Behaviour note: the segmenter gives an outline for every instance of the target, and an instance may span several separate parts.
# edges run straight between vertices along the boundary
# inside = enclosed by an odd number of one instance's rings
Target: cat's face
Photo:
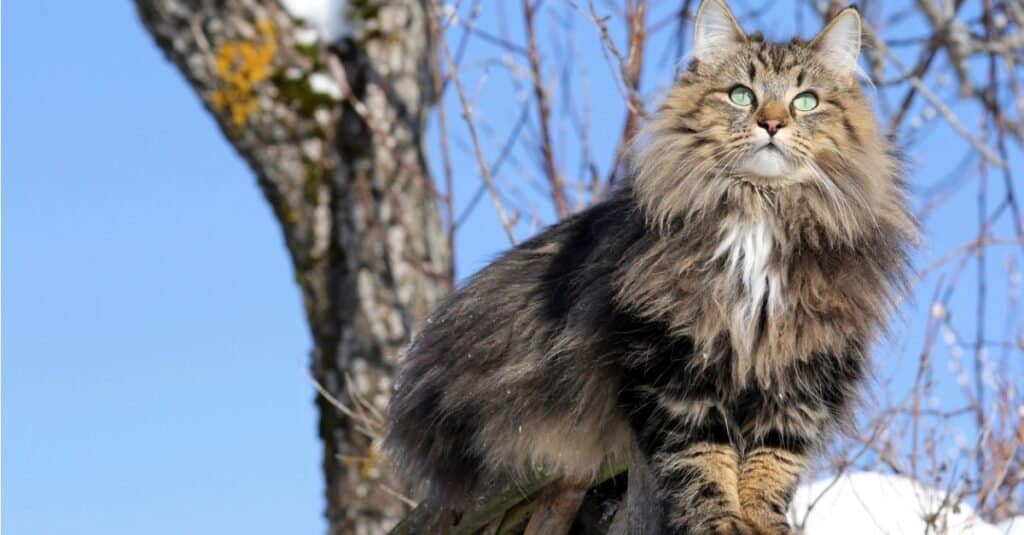
[[[723,61],[710,64],[698,70],[700,76],[707,79],[698,83],[711,91],[703,101],[705,123],[700,128],[721,135],[722,158],[729,157],[727,164],[744,175],[769,179],[797,179],[799,175],[808,171],[808,162],[813,161],[816,153],[828,149],[832,143],[838,150],[845,140],[835,137],[836,133],[843,133],[849,88],[837,84],[835,75],[828,70],[808,46],[801,44],[782,46],[761,41],[740,47]]]
[[[814,164],[819,154],[842,150],[855,139],[858,122],[871,115],[855,78],[861,31],[859,17],[854,10],[843,11],[812,43],[797,40],[784,44],[767,43],[758,35],[746,37],[724,3],[717,0],[703,2],[697,18],[694,51],[695,63],[681,81],[690,97],[699,92],[699,100],[682,103],[677,99],[668,100],[668,107],[677,106],[690,112],[696,121],[690,128],[707,134],[717,150],[708,154],[711,159],[748,179],[799,181],[818,171]]]
[[[657,115],[646,125],[635,164],[634,188],[651,217],[662,224],[679,217],[699,216],[726,202],[750,204],[741,199],[750,190],[756,195],[769,191],[813,204],[814,216],[847,235],[852,227],[874,225],[875,210],[888,208],[891,199],[897,199],[900,167],[884,137],[880,136],[870,103],[859,86],[857,61],[861,42],[861,20],[855,9],[842,10],[812,41],[795,39],[787,43],[768,43],[759,34],[745,35],[723,0],[703,0],[695,22],[693,61],[667,96]]]

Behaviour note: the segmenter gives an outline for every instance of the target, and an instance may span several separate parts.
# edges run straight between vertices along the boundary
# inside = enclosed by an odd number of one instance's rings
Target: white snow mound
[[[1006,535],[1024,535],[1024,516],[1020,516],[1003,521],[996,526],[998,530]]]
[[[1024,518],[1005,522],[998,527],[982,521],[970,506],[964,505],[942,507],[946,492],[926,487],[906,477],[868,472],[859,472],[822,480],[801,486],[795,495],[791,518],[794,526],[805,525],[804,535],[867,535],[871,534],[904,535],[927,534],[946,535],[1024,535]],[[930,529],[928,519],[934,517]],[[807,508],[814,503],[809,513]]]

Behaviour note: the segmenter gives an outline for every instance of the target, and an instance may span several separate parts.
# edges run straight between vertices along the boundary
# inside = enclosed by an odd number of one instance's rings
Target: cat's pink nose
[[[785,126],[785,121],[776,119],[763,119],[758,121],[758,125],[766,130],[770,136],[774,136],[779,130]]]
[[[757,123],[760,127],[765,129],[770,136],[774,136],[778,131],[787,125],[788,112],[785,106],[779,102],[768,102],[759,113],[757,117]]]

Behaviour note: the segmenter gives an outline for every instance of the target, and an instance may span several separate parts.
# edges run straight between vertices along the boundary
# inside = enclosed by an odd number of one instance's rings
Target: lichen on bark
[[[391,373],[418,322],[450,287],[448,247],[421,147],[426,113],[432,105],[429,38],[424,1],[350,2],[353,33],[331,46],[296,41],[302,27],[274,0],[135,0],[141,19],[169,60],[177,66],[240,155],[246,159],[280,223],[300,287],[314,343],[311,374],[326,395],[317,396],[327,512],[331,533],[383,533],[396,524],[409,508],[393,494],[402,489],[383,461],[376,438],[365,427],[378,425],[391,392]],[[339,98],[315,90],[312,76],[327,76],[329,61],[340,61],[350,93]],[[353,101],[361,104],[363,114],[353,109]]]

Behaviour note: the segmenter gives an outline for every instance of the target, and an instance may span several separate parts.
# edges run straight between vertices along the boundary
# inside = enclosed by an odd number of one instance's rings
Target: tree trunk
[[[303,296],[314,343],[312,374],[324,394],[317,397],[330,533],[382,533],[395,524],[408,508],[391,492],[403,490],[388,471],[378,449],[383,417],[392,389],[391,373],[415,326],[450,287],[450,254],[421,147],[425,116],[432,104],[431,45],[424,0],[349,2],[351,33],[329,47],[304,40],[300,25],[274,0],[136,0],[140,18],[170,60],[180,69],[238,152],[247,160],[281,224]]]

